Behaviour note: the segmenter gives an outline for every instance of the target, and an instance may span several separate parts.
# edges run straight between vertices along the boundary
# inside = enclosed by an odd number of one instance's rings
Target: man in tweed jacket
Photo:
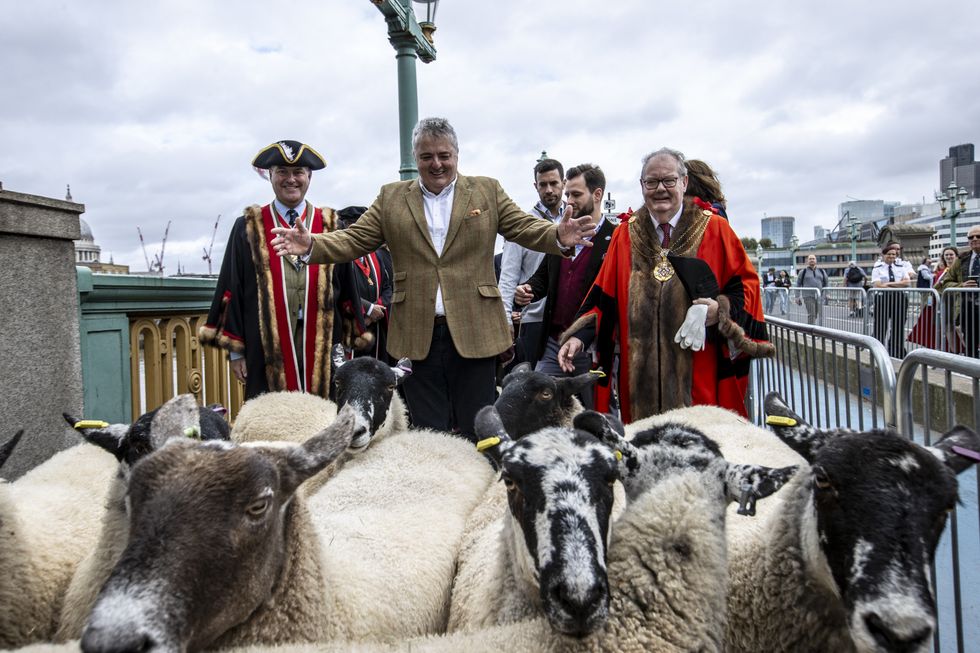
[[[472,439],[475,413],[495,399],[495,357],[511,345],[511,332],[503,311],[493,268],[494,241],[497,233],[526,247],[548,253],[567,253],[577,244],[591,245],[586,239],[595,232],[591,217],[574,218],[567,212],[558,224],[550,224],[524,212],[509,198],[495,178],[457,175],[458,143],[455,131],[446,119],[430,118],[421,120],[413,132],[413,149],[421,179],[386,184],[368,211],[351,228],[328,235],[311,235],[302,228],[278,229],[273,244],[279,254],[307,255],[309,262],[346,262],[387,243],[393,259],[394,282],[387,348],[394,358],[408,357],[413,363],[413,372],[403,385],[413,425],[447,431],[455,430]]]

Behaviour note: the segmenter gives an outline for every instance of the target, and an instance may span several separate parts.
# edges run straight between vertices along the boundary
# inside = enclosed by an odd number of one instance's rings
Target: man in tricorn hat
[[[267,391],[303,391],[327,397],[330,389],[330,351],[334,317],[334,299],[332,289],[332,265],[307,265],[298,257],[278,257],[270,246],[273,228],[301,223],[312,233],[335,231],[337,218],[333,209],[315,207],[305,199],[313,171],[326,167],[323,158],[311,147],[297,141],[286,140],[276,142],[261,150],[253,160],[253,167],[271,181],[275,199],[264,206],[250,205],[233,225],[224,255],[212,305],[205,324],[199,331],[200,342],[228,350],[233,373],[245,386],[246,400]]]

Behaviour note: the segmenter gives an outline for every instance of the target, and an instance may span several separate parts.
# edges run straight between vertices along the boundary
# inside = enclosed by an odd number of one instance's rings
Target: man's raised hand
[[[592,243],[589,239],[595,234],[595,225],[590,214],[579,218],[574,218],[572,206],[568,204],[558,225],[558,239],[562,246],[566,248],[572,247],[580,245],[591,247]]]
[[[271,245],[278,256],[288,255],[286,254],[304,256],[310,253],[312,246],[312,236],[302,220],[298,220],[293,228],[277,227],[273,227],[272,232],[275,236],[271,242]]]

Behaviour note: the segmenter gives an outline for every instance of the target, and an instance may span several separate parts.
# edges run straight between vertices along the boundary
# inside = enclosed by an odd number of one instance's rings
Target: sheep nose
[[[889,623],[882,619],[877,613],[872,612],[864,615],[864,622],[875,641],[882,649],[899,653],[912,653],[922,649],[932,634],[932,626],[925,618],[910,616],[900,621],[901,632],[897,632],[895,628],[896,624]]]
[[[146,653],[156,648],[156,643],[149,634],[138,629],[87,627],[81,641],[81,650],[85,653]]]
[[[600,584],[593,584],[585,593],[574,591],[563,583],[557,583],[550,589],[551,599],[569,618],[569,623],[566,623],[562,631],[569,635],[582,636],[587,635],[603,623],[597,618],[605,604],[606,593]]]

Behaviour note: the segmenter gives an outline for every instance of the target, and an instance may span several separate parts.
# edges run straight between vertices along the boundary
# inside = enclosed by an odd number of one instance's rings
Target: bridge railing
[[[762,402],[767,392],[778,391],[807,422],[825,428],[852,428],[863,430],[888,425],[913,441],[927,446],[955,424],[965,424],[980,431],[980,360],[925,348],[913,350],[900,362],[894,362],[881,342],[867,335],[768,317],[769,335],[776,347],[776,358],[753,361],[748,402],[750,417],[759,425],[764,419]],[[936,552],[935,564],[931,571],[939,618],[933,649],[965,651],[968,642],[980,639],[980,606],[975,599],[980,588],[980,567],[975,562],[980,552],[980,477],[975,466],[959,475],[960,503],[953,512]]]
[[[203,323],[214,292],[215,279],[197,278],[94,274],[88,268],[78,267],[76,271],[79,291],[80,329],[85,415],[112,422],[129,422],[179,393],[194,393],[202,404],[220,403],[229,409],[229,418],[233,419],[243,400],[243,387],[232,375],[223,352],[200,346],[197,337],[198,327]]]

